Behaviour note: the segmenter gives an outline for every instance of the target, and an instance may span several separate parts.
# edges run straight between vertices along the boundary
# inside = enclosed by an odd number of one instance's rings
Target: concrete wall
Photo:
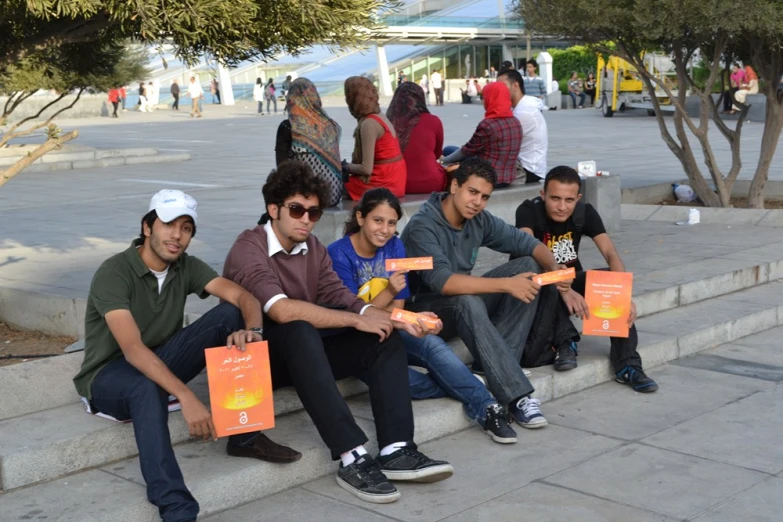
[[[71,109],[61,114],[61,117],[74,118],[78,118],[109,115],[107,95],[102,93],[97,94],[83,94],[77,104]],[[9,119],[12,123],[35,114],[44,106],[57,97],[50,94],[43,94],[33,96],[21,103],[12,114]],[[48,109],[42,114],[41,119],[44,119],[63,107],[67,106],[73,102],[74,96],[70,94]],[[4,106],[8,98],[6,97],[0,97],[0,106]]]

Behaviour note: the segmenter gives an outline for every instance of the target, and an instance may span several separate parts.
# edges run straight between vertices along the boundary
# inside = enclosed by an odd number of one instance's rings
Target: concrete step
[[[708,262],[697,262],[680,265],[677,271],[665,270],[650,272],[636,278],[634,285],[634,297],[640,318],[656,313],[777,280],[783,276],[783,246],[769,245],[749,256],[739,253],[736,259],[713,259]],[[50,359],[31,362],[0,368],[0,395],[8,399],[0,403],[0,420],[54,408],[79,401],[72,384],[72,377],[78,372],[82,358],[81,352]],[[31,307],[39,314],[52,314],[61,319],[56,311],[61,306],[73,309],[77,300],[37,294],[26,296],[17,291],[9,293],[7,303],[14,302],[21,319],[24,309]],[[214,300],[197,301],[198,306],[205,310],[215,305]],[[46,376],[47,387],[41,388],[36,376],[40,373]],[[200,317],[198,313],[188,313],[186,319],[186,325]],[[83,311],[70,314],[83,322]],[[483,262],[492,266],[493,260],[485,255]],[[0,307],[3,307],[3,294],[0,290]],[[8,321],[14,324],[14,316]]]
[[[180,161],[190,160],[190,154],[182,153],[161,154],[156,148],[143,148],[107,149],[80,150],[59,152],[55,151],[44,156],[25,169],[30,172],[43,172],[107,167]],[[5,155],[0,157],[0,167],[13,165],[21,156]]]
[[[133,456],[136,452],[131,426],[111,422],[84,414],[77,403],[0,422],[0,473],[3,489],[9,490],[95,467],[106,467],[113,462]],[[782,324],[783,284],[775,282],[656,314],[639,320],[640,351],[648,368]],[[613,379],[608,360],[608,339],[590,337],[582,342],[578,368],[569,372],[554,372],[550,366],[535,369],[531,378],[536,388],[536,396],[544,402]],[[416,402],[417,440],[424,442],[468,425],[460,407],[454,400]],[[276,392],[275,402],[278,415],[288,412],[304,415],[296,395],[289,389]],[[241,482],[225,481],[217,474],[214,485],[198,489],[206,495],[219,494],[237,500],[246,493],[225,490]],[[169,415],[172,443],[177,444],[188,440],[187,431],[180,412]],[[325,473],[326,468],[300,463],[293,472],[301,483]],[[340,381],[341,392],[348,397],[363,391],[362,385],[354,379]],[[281,480],[276,471],[274,475],[252,481],[255,492],[271,493],[262,484],[270,483],[276,486]],[[357,416],[370,420],[366,394],[349,400],[355,410],[360,403],[366,406]],[[470,359],[463,344],[459,343],[452,346],[465,361]],[[127,462],[107,468],[116,471],[138,469]],[[205,385],[202,379],[194,387],[199,395],[205,396]],[[430,407],[441,414],[436,421],[428,421]],[[321,448],[315,462],[324,462],[323,448],[319,443],[312,447]],[[226,509],[234,503],[214,502],[215,509]],[[177,448],[178,452],[191,451],[193,442]],[[276,439],[298,446],[287,435]],[[204,469],[221,468],[217,463],[211,463]],[[285,426],[287,415],[279,418],[281,427]],[[261,472],[254,462],[252,473]],[[6,498],[16,498],[12,492]],[[242,465],[232,463],[228,468]]]

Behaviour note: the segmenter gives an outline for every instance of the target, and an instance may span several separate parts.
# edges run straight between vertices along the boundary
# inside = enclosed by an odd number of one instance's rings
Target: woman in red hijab
[[[425,194],[445,190],[447,181],[446,171],[438,161],[442,154],[444,134],[442,122],[438,117],[430,113],[427,107],[425,93],[422,87],[412,82],[404,82],[397,89],[387,111],[387,116],[396,131],[406,165],[407,175],[406,194]]]
[[[498,180],[495,188],[502,188],[507,186],[514,180],[516,173],[516,163],[520,150],[522,139],[522,131],[520,122],[513,116],[510,93],[506,85],[500,82],[494,82],[487,85],[483,90],[485,117],[479,124],[470,140],[462,147],[443,159],[443,163],[456,163],[467,156],[478,156],[490,162],[496,171]]]

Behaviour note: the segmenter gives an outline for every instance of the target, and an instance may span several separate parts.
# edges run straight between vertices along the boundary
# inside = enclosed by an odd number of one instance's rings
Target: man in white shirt
[[[200,84],[197,82],[195,77],[191,77],[187,92],[190,97],[192,101],[192,109],[190,115],[192,116],[197,115],[198,119],[202,117],[199,103],[200,99],[203,99],[203,90]]]
[[[440,73],[440,70],[435,70],[431,75],[431,79],[430,77],[432,87],[435,93],[435,100],[437,106],[441,106],[444,104],[443,99],[443,79]]]
[[[517,180],[525,179],[524,183],[537,183],[546,177],[547,167],[548,133],[546,122],[541,112],[544,103],[539,99],[525,95],[525,83],[519,72],[515,70],[506,70],[499,74],[498,81],[504,83],[510,90],[514,116],[521,122],[523,137],[517,162]]]

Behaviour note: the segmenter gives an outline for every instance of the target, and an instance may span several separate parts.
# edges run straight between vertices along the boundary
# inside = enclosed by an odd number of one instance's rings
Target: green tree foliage
[[[553,76],[560,81],[566,80],[571,77],[571,72],[576,71],[583,79],[590,71],[595,73],[596,63],[596,55],[594,50],[587,46],[578,45],[563,49],[549,49],[548,52],[552,57]]]
[[[738,121],[732,126],[721,117],[711,92],[723,90],[721,85],[730,61],[739,59],[751,64],[759,75],[762,93],[766,98],[766,115],[761,151],[749,194],[749,206],[763,207],[763,194],[768,172],[783,126],[783,99],[775,90],[783,70],[783,0],[748,0],[740,3],[735,0],[593,0],[514,0],[516,10],[532,31],[577,39],[601,52],[613,52],[636,67],[649,93],[659,88],[668,95],[675,109],[671,130],[660,109],[655,112],[663,140],[681,162],[693,188],[707,205],[728,206],[732,187],[742,168],[740,138],[749,107],[742,105]],[[660,79],[644,70],[642,55],[649,49],[661,50],[671,56],[676,68],[678,90],[674,91]],[[725,172],[717,162],[709,134],[711,124],[727,142],[732,153],[731,165]],[[685,109],[687,90],[700,98],[699,117],[690,118]],[[689,143],[695,138],[703,152],[712,187],[707,181]],[[699,70],[695,79],[689,67],[695,56],[700,56],[708,71]],[[658,100],[653,95],[652,102],[659,109]],[[608,48],[605,42],[612,42],[613,49]]]

